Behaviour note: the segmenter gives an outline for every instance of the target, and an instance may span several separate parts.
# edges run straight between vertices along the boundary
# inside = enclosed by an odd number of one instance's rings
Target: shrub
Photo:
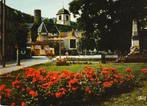
[[[57,58],[56,63],[57,67],[58,66],[68,65],[67,59],[65,58]]]
[[[143,69],[140,70],[140,71],[142,74],[142,79],[147,79],[147,69],[145,68]]]
[[[11,85],[9,88],[4,84],[0,85],[0,98],[3,104],[7,105],[14,104],[20,105],[24,106],[25,104],[28,105],[39,105],[43,106],[50,105],[64,105],[70,103],[79,103],[84,102],[91,97],[99,97],[100,99],[101,95],[103,95],[107,93],[109,94],[113,92],[116,92],[116,90],[122,89],[124,90],[134,86],[135,82],[135,77],[132,73],[131,69],[127,68],[125,74],[123,74],[119,73],[115,68],[104,68],[97,70],[94,69],[89,67],[85,67],[85,69],[81,72],[75,72],[77,73],[70,72],[65,70],[60,72],[49,72],[43,69],[39,69],[29,68],[23,69],[24,73],[25,74],[19,75],[18,75],[14,81],[12,81]]]

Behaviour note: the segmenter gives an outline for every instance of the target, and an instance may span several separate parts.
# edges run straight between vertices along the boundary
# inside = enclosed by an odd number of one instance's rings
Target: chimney
[[[41,10],[37,9],[35,10],[34,11],[34,23],[39,24],[41,23]]]

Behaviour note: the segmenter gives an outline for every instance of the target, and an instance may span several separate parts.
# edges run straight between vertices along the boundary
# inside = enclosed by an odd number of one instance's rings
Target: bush
[[[67,59],[65,58],[57,58],[56,63],[57,67],[58,66],[68,65]]]
[[[115,92],[121,89],[126,90],[131,88],[129,87],[134,87],[135,77],[132,73],[132,69],[126,69],[124,74],[119,73],[115,68],[104,68],[95,70],[95,69],[89,67],[85,67],[85,69],[81,72],[74,73],[65,70],[61,72],[49,72],[43,69],[39,69],[29,68],[23,69],[24,73],[23,74],[19,74],[14,81],[12,81],[11,85],[9,88],[4,84],[0,85],[0,94],[1,104],[7,105],[14,104],[20,105],[24,106],[25,104],[28,105],[34,106],[39,105],[44,106],[53,105],[63,105],[72,104],[83,103],[92,97],[96,97],[100,98],[103,95],[107,93],[110,95],[110,93]],[[146,74],[146,71],[142,71],[145,72]]]

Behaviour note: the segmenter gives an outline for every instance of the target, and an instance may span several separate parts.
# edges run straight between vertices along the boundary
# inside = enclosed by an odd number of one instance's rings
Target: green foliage
[[[47,19],[44,20],[45,24],[54,24],[54,20],[52,19],[45,18]]]
[[[37,29],[38,31],[39,24],[36,24],[34,23],[31,29],[31,35],[32,41],[36,41],[38,34]]]
[[[70,4],[70,11],[76,16],[80,16],[78,19],[78,26],[80,26],[85,32],[86,39],[88,40],[93,37],[98,40],[96,41],[100,44],[99,49],[106,50],[110,49],[111,51],[119,50],[123,52],[128,51],[130,47],[130,39],[131,39],[129,35],[131,35],[132,25],[132,21],[135,17],[138,20],[142,20],[145,16],[146,15],[146,11],[147,1],[143,0],[135,0],[137,1],[131,0],[73,0]],[[142,25],[140,21],[139,26],[140,31]]]
[[[24,24],[19,24],[19,26],[16,32],[16,44],[21,48],[25,48],[26,47],[27,37],[28,30],[26,25]]]
[[[44,22],[47,28],[50,33],[58,33],[57,28],[56,30],[56,26],[58,28],[60,32],[67,32],[72,30],[73,29],[77,30],[76,29],[78,28],[76,23],[71,21],[71,25],[69,26],[57,24],[54,22],[54,19],[48,19],[48,18],[44,20]]]

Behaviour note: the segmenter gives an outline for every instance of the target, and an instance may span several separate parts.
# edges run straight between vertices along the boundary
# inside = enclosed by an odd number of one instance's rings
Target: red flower
[[[33,97],[39,96],[38,95],[35,91],[31,90],[30,89],[29,94]]]
[[[25,106],[25,102],[23,100],[21,103],[21,106]]]
[[[78,89],[79,85],[79,83],[77,79],[71,79],[68,83],[68,87],[72,90],[74,91]]]
[[[7,97],[11,96],[11,90],[7,88],[6,90],[5,88],[6,95]]]
[[[7,85],[4,84],[0,85],[0,91],[4,90],[6,86]]]
[[[75,78],[79,79],[82,78],[82,74],[80,73],[75,73],[74,77],[75,75]]]
[[[42,68],[38,69],[38,72],[39,70],[41,74],[46,74],[46,70]]]
[[[11,106],[16,106],[15,102],[13,102],[12,101]]]
[[[90,81],[94,81],[95,79],[94,78],[90,78]]]
[[[104,81],[103,86],[107,88],[112,86],[112,82],[105,82]]]
[[[71,79],[69,82],[69,84],[74,84],[78,82],[78,79]]]
[[[78,86],[76,87],[71,87],[72,92],[73,91],[76,91],[79,87]]]
[[[124,71],[128,72],[132,72],[132,69],[130,68],[126,68],[126,70]]]
[[[63,94],[60,92],[56,92],[55,95],[56,98],[58,98],[62,97]]]
[[[141,72],[145,74],[147,74],[147,69],[141,69]]]
[[[116,74],[115,73],[114,78],[119,79],[121,79],[125,77],[122,75]]]
[[[51,80],[51,82],[46,83],[42,85],[41,86],[42,89],[46,89],[52,86],[54,84]]]
[[[102,68],[102,71],[108,71],[110,69],[108,68]]]
[[[0,94],[0,102],[2,100],[2,96]]]
[[[129,79],[133,79],[135,76],[131,74],[132,75],[127,75],[128,80]]]
[[[118,69],[114,68],[109,68],[109,71],[110,69],[113,73],[114,72]]]
[[[110,72],[106,70],[102,70],[101,73],[105,75],[109,75],[110,73]]]
[[[33,68],[26,68],[25,71],[26,69],[25,76],[27,77],[31,77],[35,75],[33,74],[37,71]]]
[[[93,93],[92,92],[90,88],[91,87],[86,87],[85,92],[89,94]]]
[[[32,81],[34,84],[37,80],[38,79],[34,77],[32,80]]]
[[[16,79],[16,80],[12,82],[12,87],[19,88],[20,88],[20,81]]]
[[[51,95],[51,92],[49,91],[45,94],[46,96]]]
[[[59,89],[62,94],[64,95],[67,91],[65,88],[61,88]]]

